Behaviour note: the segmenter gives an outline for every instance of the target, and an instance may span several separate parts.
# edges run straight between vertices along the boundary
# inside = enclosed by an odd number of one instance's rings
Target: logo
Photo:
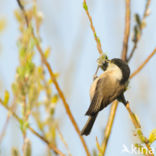
[[[122,151],[120,152],[124,153],[128,153],[134,155],[138,155],[142,154],[142,155],[146,154],[146,155],[154,153],[155,149],[151,147],[151,150],[149,150],[145,147],[144,146],[140,146],[138,147],[133,144],[131,144],[131,147],[129,147],[124,144],[122,146]]]

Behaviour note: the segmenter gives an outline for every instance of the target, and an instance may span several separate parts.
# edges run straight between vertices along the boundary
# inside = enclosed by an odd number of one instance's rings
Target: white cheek
[[[119,67],[113,64],[112,63],[107,71],[111,73],[111,75],[112,79],[117,80],[119,80],[119,82],[122,78],[122,73]]]
[[[121,70],[117,67],[119,69],[113,72],[113,77],[118,80],[121,80],[122,78],[122,74]]]

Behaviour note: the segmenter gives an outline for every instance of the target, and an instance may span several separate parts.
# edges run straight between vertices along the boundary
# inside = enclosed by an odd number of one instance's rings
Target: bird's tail
[[[94,123],[97,116],[97,114],[93,115],[95,116],[89,116],[89,118],[86,123],[84,127],[81,132],[81,135],[89,135],[89,133],[90,133]]]

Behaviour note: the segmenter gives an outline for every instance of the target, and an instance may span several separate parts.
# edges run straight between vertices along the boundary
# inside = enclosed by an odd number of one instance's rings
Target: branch
[[[106,149],[109,138],[111,132],[112,126],[115,116],[118,104],[116,101],[114,101],[111,108],[108,121],[107,122],[105,133],[102,145],[103,153],[104,156]],[[130,79],[131,79],[139,73],[143,68],[150,60],[154,55],[155,53],[156,55],[156,47],[152,52],[142,64],[131,74]]]
[[[8,114],[4,125],[2,129],[2,131],[0,135],[0,145],[2,142],[3,138],[5,135],[7,128],[8,127],[11,115],[8,111]],[[13,100],[13,103],[12,103],[10,108],[13,113],[14,111],[16,106],[15,105],[15,97]],[[1,98],[0,101],[1,102],[2,102]]]
[[[141,26],[145,20],[145,19],[148,15],[148,9],[151,2],[151,0],[147,0],[143,15],[143,17],[141,21]],[[128,58],[127,57],[127,61],[128,63],[131,59],[137,47],[139,41],[141,37],[139,39],[138,37],[134,43],[133,47]],[[142,34],[143,28],[143,26],[140,27],[141,34]]]
[[[146,60],[134,71],[131,75],[130,78],[132,78],[138,74],[150,60],[154,55],[155,53],[156,55],[156,47],[152,52],[147,58],[148,59],[144,59]]]
[[[141,126],[137,119],[136,118],[135,114],[133,113],[129,106],[129,103],[127,103],[126,107],[128,111],[134,126],[136,129],[139,129],[139,134],[140,140],[144,142],[148,150],[149,151],[151,152],[147,155],[152,156],[154,156],[153,152],[149,144],[149,143],[148,139],[144,136],[142,131],[141,130]]]
[[[108,119],[105,131],[104,138],[102,144],[102,148],[103,150],[102,153],[103,151],[102,155],[104,155],[106,150],[107,145],[111,131],[112,127],[112,125],[114,121],[115,116],[118,104],[118,102],[114,101],[112,105],[111,110],[109,115],[109,119]],[[155,53],[156,55],[156,47],[152,52],[142,64],[131,74],[130,79],[131,79],[139,73],[143,68],[150,60],[154,55]],[[133,120],[133,125],[134,123],[135,127],[138,127],[139,129],[139,125],[135,122],[137,121]],[[128,110],[131,116],[132,116],[132,112],[131,114],[130,110]],[[127,106],[126,108],[128,109]],[[146,146],[148,146],[147,144]]]
[[[62,101],[64,105],[64,107],[69,118],[77,133],[81,141],[86,152],[87,156],[90,156],[90,154],[87,146],[84,139],[80,134],[80,131],[78,126],[73,116],[69,106],[67,102],[66,101],[65,97],[61,89],[60,88],[58,83],[56,79],[55,80],[55,76],[50,65],[46,59],[45,57],[42,49],[39,42],[37,42],[36,47],[41,56],[41,58],[47,69],[50,75],[50,77],[54,84]],[[22,9],[23,8],[25,7],[20,3],[20,0],[17,0],[20,8],[21,8],[21,9],[24,15],[26,21],[28,19],[26,13],[25,14],[25,9]],[[33,30],[33,34],[32,34],[35,39],[37,39],[34,33],[34,32]]]
[[[130,31],[130,12],[131,14],[130,7],[130,0],[126,0],[126,9],[125,24],[125,28],[124,37],[123,46],[122,55],[122,59],[125,60],[127,59],[128,43]]]
[[[92,18],[89,13],[88,8],[86,1],[87,0],[84,0],[83,3],[83,8],[84,8],[89,20],[91,29],[93,33],[95,41],[96,41],[98,51],[101,56],[103,54],[103,50],[102,49],[100,40],[96,33],[95,28],[93,24]]]
[[[6,119],[6,120],[2,129],[2,131],[0,135],[0,144],[1,144],[7,130],[7,129],[10,119],[11,116],[9,112]]]
[[[107,122],[106,129],[104,135],[103,141],[101,147],[102,145],[102,155],[104,156],[105,154],[105,150],[106,152],[107,145],[110,135],[112,128],[112,127],[114,120],[118,105],[118,102],[116,101],[114,101],[111,108],[109,115],[109,117]],[[129,36],[130,32],[130,11],[131,13],[130,8],[130,0],[126,0],[126,8],[125,23],[125,30],[124,37],[123,46],[122,55],[122,59],[126,61],[127,57],[128,45]]]
[[[84,139],[80,134],[80,131],[76,122],[73,116],[69,106],[67,102],[66,101],[65,97],[62,91],[59,86],[59,83],[58,85],[56,78],[55,80],[55,76],[50,65],[46,59],[42,50],[38,42],[36,46],[41,56],[43,62],[47,68],[48,71],[50,75],[51,79],[53,82],[57,90],[62,101],[64,105],[64,107],[68,116],[76,131],[79,136],[81,141],[83,145],[87,155],[89,156],[90,154],[87,146]]]
[[[29,22],[29,21],[24,7],[22,3],[21,4],[21,0],[17,0],[17,2],[19,6],[23,13],[26,23],[26,24],[28,28]]]
[[[107,145],[110,135],[114,120],[116,114],[116,110],[118,105],[118,102],[119,101],[115,100],[112,105],[111,108],[111,109],[107,123],[104,134],[104,138],[101,146],[102,148],[102,153],[100,154],[104,155],[106,150]]]
[[[57,127],[57,128],[60,139],[64,145],[67,151],[69,156],[73,156],[72,155],[69,149],[68,145],[63,136],[63,135],[58,126]]]
[[[28,125],[28,129],[34,134],[38,137],[44,142],[48,145],[48,147],[61,156],[65,156],[56,146],[52,144],[37,132],[32,128],[29,126]],[[19,117],[18,117],[16,113],[11,110],[11,108],[9,108],[6,104],[5,106],[0,98],[0,104],[11,113],[14,118],[20,123],[21,120],[23,120]]]

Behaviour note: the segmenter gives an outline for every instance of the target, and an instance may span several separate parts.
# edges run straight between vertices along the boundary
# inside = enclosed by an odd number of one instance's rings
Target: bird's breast
[[[97,84],[97,83],[99,79],[99,77],[95,79],[92,83],[90,89],[90,98],[92,101],[93,96],[94,96]]]

